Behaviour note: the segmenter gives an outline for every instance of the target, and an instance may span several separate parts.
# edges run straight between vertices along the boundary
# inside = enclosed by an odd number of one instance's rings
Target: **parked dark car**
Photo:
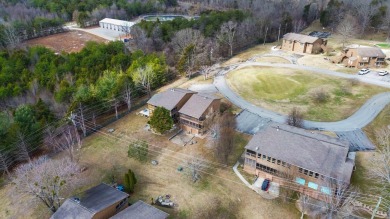
[[[265,179],[262,184],[261,189],[264,191],[268,191],[268,190],[270,186],[270,180],[269,179]]]

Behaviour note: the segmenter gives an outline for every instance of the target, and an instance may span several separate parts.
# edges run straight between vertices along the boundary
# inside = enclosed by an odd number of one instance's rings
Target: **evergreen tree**
[[[153,114],[150,119],[149,122],[151,128],[159,133],[163,134],[164,132],[169,130],[172,128],[173,124],[173,120],[171,116],[170,117],[170,112],[166,109],[162,107],[157,107],[153,112]]]
[[[134,173],[130,168],[128,171],[129,172],[125,174],[124,179],[124,183],[125,191],[128,193],[133,193],[134,191],[135,184],[137,183],[137,180]]]

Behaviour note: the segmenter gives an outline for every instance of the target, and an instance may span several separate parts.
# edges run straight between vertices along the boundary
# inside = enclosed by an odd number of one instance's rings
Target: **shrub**
[[[139,140],[131,143],[130,143],[128,151],[128,157],[131,157],[143,162],[147,160],[148,150],[148,143],[144,141]]]
[[[299,128],[303,127],[303,123],[304,119],[303,118],[303,114],[298,108],[294,107],[289,114],[287,118],[287,124],[292,126],[299,127]]]
[[[327,101],[329,98],[329,94],[323,89],[318,89],[313,92],[311,98],[312,96],[313,101],[317,103],[323,103],[327,102]]]

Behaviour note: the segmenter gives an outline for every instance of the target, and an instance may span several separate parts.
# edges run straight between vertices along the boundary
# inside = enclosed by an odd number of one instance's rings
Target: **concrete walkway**
[[[275,122],[281,123],[285,123],[286,119],[286,116],[254,105],[244,99],[233,91],[231,89],[227,84],[224,75],[233,69],[251,66],[258,66],[281,67],[305,70],[317,73],[335,76],[345,78],[358,78],[357,76],[307,66],[303,66],[291,64],[281,64],[261,63],[249,62],[232,65],[229,70],[223,69],[214,80],[214,84],[221,94],[222,94],[234,104],[239,107],[264,118],[268,118]],[[347,119],[335,122],[318,122],[305,120],[304,123],[305,128],[309,129],[313,129],[333,131],[351,131],[362,128],[367,125],[383,110],[386,105],[390,103],[390,92],[387,92],[376,95],[370,99],[357,111]],[[375,85],[390,88],[390,83],[368,78],[365,78],[364,82]]]

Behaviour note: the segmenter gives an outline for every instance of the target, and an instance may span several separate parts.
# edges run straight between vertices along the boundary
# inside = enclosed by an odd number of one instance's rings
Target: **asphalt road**
[[[357,111],[351,116],[344,120],[333,122],[318,122],[305,120],[304,123],[305,128],[309,129],[313,129],[333,131],[351,131],[362,128],[370,123],[383,110],[386,105],[390,103],[390,92],[386,92],[374,96],[370,99]],[[262,117],[271,119],[273,121],[280,123],[285,123],[286,119],[286,116],[254,105],[252,103],[248,102],[230,89],[226,82],[224,75],[230,71],[225,69],[220,71],[220,74],[214,78],[214,84],[221,94],[222,94],[234,104],[239,107]],[[249,66],[260,66],[281,67],[306,70],[317,73],[335,76],[345,78],[357,78],[362,81],[358,76],[341,73],[313,67],[289,64],[279,64],[246,62],[238,64],[239,68]],[[368,78],[364,78],[364,82],[384,87],[390,88],[390,83]],[[233,65],[234,69],[237,65]]]

